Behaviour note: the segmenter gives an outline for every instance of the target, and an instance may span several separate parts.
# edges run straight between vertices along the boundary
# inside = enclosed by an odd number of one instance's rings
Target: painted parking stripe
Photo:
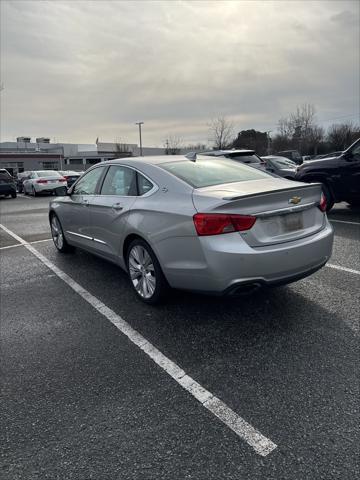
[[[51,237],[50,239],[36,240],[38,241],[29,242],[14,244],[8,246],[0,247],[0,250],[4,250],[19,247],[23,247],[26,245],[31,245],[39,243],[47,242],[52,240]]]
[[[262,434],[231,409],[227,405],[197,382],[191,377],[173,361],[167,357],[144,337],[130,326],[126,321],[80,285],[33,247],[16,234],[0,224],[0,227],[25,247],[79,295],[101,314],[105,317],[156,363],[162,369],[206,408],[210,412],[227,426],[254,449],[256,453],[264,457],[273,451],[278,446]]]
[[[326,266],[327,267],[342,271],[349,273],[360,275],[360,271],[353,269],[349,269],[351,268],[344,267],[334,264],[327,263]]]
[[[329,220],[332,222],[337,223],[353,225],[358,225],[359,227],[360,223],[360,222],[350,221],[339,220],[330,218]]]

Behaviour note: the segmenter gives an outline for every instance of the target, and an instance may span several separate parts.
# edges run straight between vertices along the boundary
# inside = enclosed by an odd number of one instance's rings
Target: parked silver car
[[[47,170],[42,171],[31,171],[28,178],[23,181],[23,191],[25,195],[31,194],[31,195],[35,196],[40,193],[52,193],[54,189],[60,186],[67,186],[67,182],[65,178],[57,171]]]
[[[333,240],[333,230],[326,217],[326,207],[320,184],[305,184],[275,177],[246,165],[223,158],[213,158],[202,156],[192,160],[180,155],[139,158],[124,158],[101,163],[91,168],[68,190],[67,195],[54,198],[50,203],[49,216],[53,240],[58,251],[64,252],[75,246],[85,249],[119,265],[127,272],[137,295],[147,303],[155,303],[163,296],[168,286],[216,294],[235,294],[265,285],[285,284],[304,277],[322,267],[330,258]],[[57,194],[65,194],[57,188]]]

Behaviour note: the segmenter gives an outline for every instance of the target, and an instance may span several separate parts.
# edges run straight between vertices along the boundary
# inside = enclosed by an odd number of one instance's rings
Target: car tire
[[[144,302],[148,304],[154,304],[159,303],[164,299],[165,295],[169,288],[168,284],[155,254],[148,243],[141,239],[137,238],[131,242],[127,250],[126,259],[127,270],[131,284],[138,297]]]
[[[325,195],[326,203],[326,211],[329,212],[333,207],[335,202],[331,192],[329,188],[326,184],[322,184],[322,190],[324,197]]]
[[[61,224],[59,219],[56,214],[52,214],[50,218],[50,226],[52,238],[55,246],[59,252],[64,253],[68,253],[73,251],[75,248],[69,245],[65,238]]]
[[[12,198],[16,198],[17,197],[17,193],[15,192],[14,191],[11,195]]]
[[[37,195],[37,193],[33,185],[32,188],[32,194],[35,198]]]

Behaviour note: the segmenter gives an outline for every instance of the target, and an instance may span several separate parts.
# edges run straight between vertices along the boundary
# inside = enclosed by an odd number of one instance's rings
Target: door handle
[[[123,208],[120,203],[115,203],[112,205],[112,209],[119,211],[121,211]]]

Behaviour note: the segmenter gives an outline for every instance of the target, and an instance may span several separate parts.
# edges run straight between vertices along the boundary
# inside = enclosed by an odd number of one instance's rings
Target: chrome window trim
[[[103,194],[102,195],[101,190],[98,195],[106,197],[114,196],[122,198],[144,198],[149,196],[153,194],[157,191],[159,190],[159,186],[149,177],[141,171],[136,168],[135,167],[123,164],[111,164],[112,163],[108,164],[109,169],[111,166],[117,167],[122,167],[134,170],[137,173],[141,175],[149,181],[153,186],[153,188],[143,195],[109,195]],[[106,174],[103,180],[105,180],[107,173]]]

